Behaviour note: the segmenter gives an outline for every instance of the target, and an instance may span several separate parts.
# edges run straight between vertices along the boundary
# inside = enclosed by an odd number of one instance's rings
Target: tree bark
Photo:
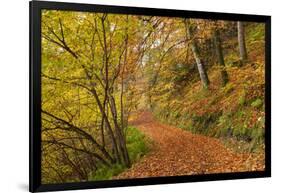
[[[247,58],[247,53],[245,39],[244,25],[243,22],[239,21],[237,23],[238,35],[238,39],[239,47],[240,57],[241,61],[245,61]]]
[[[93,95],[96,101],[98,106],[101,113],[104,118],[105,123],[107,128],[108,128],[109,133],[112,139],[114,149],[116,153],[116,155],[115,155],[118,162],[120,163],[120,157],[118,152],[118,148],[116,140],[114,136],[114,134],[109,121],[105,111],[105,109],[103,109],[102,104],[96,91],[95,88],[92,88],[91,92]]]
[[[124,164],[127,166],[125,167],[130,167],[131,165],[128,152],[126,146],[125,137],[123,131],[119,126],[118,124],[118,120],[116,106],[115,100],[112,95],[109,95],[109,97],[110,107],[113,119],[113,122],[115,126],[115,129],[119,144],[119,145],[124,162]]]
[[[225,86],[228,81],[228,76],[227,72],[225,68],[224,56],[223,53],[221,40],[220,36],[220,32],[216,29],[215,28],[214,35],[214,40],[216,53],[218,62],[220,66],[221,75],[222,85]]]
[[[191,41],[191,47],[197,66],[198,70],[202,84],[204,88],[208,88],[209,83],[209,79],[206,71],[202,62],[200,58],[198,46],[196,41],[192,36],[192,32],[189,20],[186,19],[185,22],[186,27],[186,31],[187,39]]]

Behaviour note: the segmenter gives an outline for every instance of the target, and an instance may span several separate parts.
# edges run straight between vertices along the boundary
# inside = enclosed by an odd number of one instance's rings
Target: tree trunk
[[[121,130],[118,124],[118,120],[116,106],[115,100],[112,95],[109,94],[109,103],[112,115],[114,126],[115,124],[115,129],[119,144],[120,150],[124,161],[124,165],[125,163],[126,167],[130,167],[131,165],[130,161],[129,156],[126,145],[125,138],[123,131],[124,130]]]
[[[228,81],[228,76],[227,72],[225,68],[224,55],[223,57],[222,45],[220,37],[220,34],[218,30],[216,29],[214,32],[214,40],[216,53],[218,62],[220,66],[221,76],[222,81],[222,85],[225,86]]]
[[[91,92],[93,95],[96,101],[98,106],[101,113],[104,118],[105,124],[107,125],[105,125],[108,129],[110,135],[112,139],[113,145],[116,155],[117,160],[120,164],[120,157],[118,152],[118,148],[116,140],[108,118],[106,114],[105,109],[104,110],[102,104],[94,87],[91,90]]]
[[[245,61],[247,58],[247,53],[245,39],[245,35],[243,22],[239,21],[237,23],[238,35],[238,39],[239,47],[240,57],[241,61]]]
[[[194,39],[192,39],[192,34],[190,25],[189,20],[186,19],[185,22],[186,27],[186,31],[187,39],[191,41],[191,47],[197,66],[198,70],[202,84],[204,88],[208,88],[209,83],[209,79],[206,71],[202,62],[200,58],[199,51],[196,40]]]

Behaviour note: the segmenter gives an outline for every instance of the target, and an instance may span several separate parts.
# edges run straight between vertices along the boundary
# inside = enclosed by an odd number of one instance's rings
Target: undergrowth
[[[136,162],[142,157],[149,152],[151,141],[142,133],[136,128],[131,126],[129,126],[126,130],[126,144],[131,162],[132,164]],[[126,166],[117,163],[115,164],[114,164],[109,167],[103,165],[99,166],[97,170],[92,173],[90,179],[95,181],[104,180],[108,180],[117,175],[121,173],[128,168],[124,167]]]

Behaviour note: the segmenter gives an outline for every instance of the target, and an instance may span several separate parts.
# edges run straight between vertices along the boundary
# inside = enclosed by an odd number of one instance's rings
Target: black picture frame
[[[87,4],[38,1],[31,1],[30,4],[30,62],[30,112],[30,141],[29,182],[29,191],[32,192],[70,190],[82,189],[101,188],[146,185],[176,183],[190,182],[237,179],[252,178],[271,177],[271,17],[263,15],[255,15],[209,12],[161,9],[137,7],[114,6]],[[67,10],[76,11],[97,12],[118,13],[127,14],[175,17],[179,17],[226,20],[260,22],[265,23],[266,34],[265,37],[265,59],[266,63],[265,68],[265,79],[266,83],[265,92],[265,126],[266,130],[265,135],[265,170],[261,171],[215,174],[193,175],[188,176],[158,177],[138,179],[129,179],[102,181],[55,184],[51,184],[41,185],[41,134],[40,130],[41,126],[41,74],[41,9],[58,10]]]

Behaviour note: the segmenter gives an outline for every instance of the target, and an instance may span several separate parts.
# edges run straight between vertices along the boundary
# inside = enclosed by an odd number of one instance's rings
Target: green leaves
[[[252,107],[256,108],[260,108],[263,104],[263,100],[262,100],[259,98],[258,98],[252,102],[251,105]]]

